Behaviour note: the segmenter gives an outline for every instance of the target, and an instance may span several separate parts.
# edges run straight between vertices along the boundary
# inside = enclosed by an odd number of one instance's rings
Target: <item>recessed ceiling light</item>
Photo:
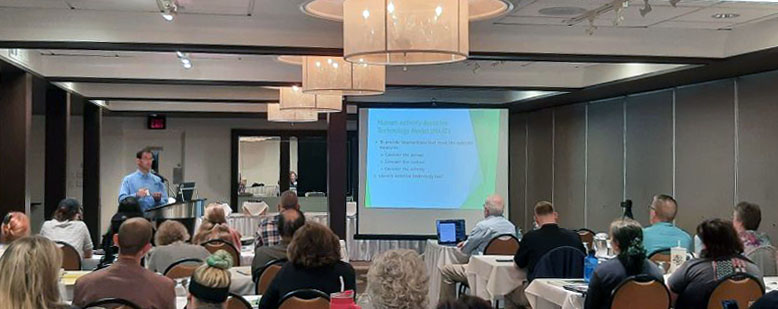
[[[715,19],[730,19],[740,17],[740,14],[734,13],[715,13],[717,14],[713,14],[711,17]]]
[[[577,7],[550,7],[544,8],[539,10],[538,13],[543,15],[550,16],[576,16],[584,13],[587,11],[585,8]]]

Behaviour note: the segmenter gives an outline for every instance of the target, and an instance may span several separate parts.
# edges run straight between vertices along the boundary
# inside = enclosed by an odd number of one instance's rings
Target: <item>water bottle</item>
[[[589,252],[587,256],[585,257],[584,262],[584,278],[585,282],[589,282],[598,264],[598,260],[595,256],[595,251],[589,248],[588,252]]]

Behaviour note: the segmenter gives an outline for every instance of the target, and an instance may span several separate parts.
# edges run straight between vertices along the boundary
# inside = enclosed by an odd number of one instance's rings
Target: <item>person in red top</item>
[[[114,243],[118,244],[119,250],[119,257],[110,267],[87,274],[77,280],[74,289],[73,304],[82,307],[90,303],[103,298],[119,298],[127,300],[142,308],[159,309],[176,309],[175,283],[172,279],[156,274],[140,265],[141,260],[151,248],[152,224],[143,218],[133,218],[127,220],[120,226],[118,234],[114,234]]]

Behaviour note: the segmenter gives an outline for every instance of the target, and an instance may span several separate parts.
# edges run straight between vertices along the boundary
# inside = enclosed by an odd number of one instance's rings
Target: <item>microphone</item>
[[[627,218],[634,219],[634,217],[632,211],[632,201],[628,199],[620,203],[620,205],[623,210],[623,212],[622,219]]]
[[[163,183],[166,182],[167,182],[169,181],[155,170],[151,170],[152,173],[161,179]]]

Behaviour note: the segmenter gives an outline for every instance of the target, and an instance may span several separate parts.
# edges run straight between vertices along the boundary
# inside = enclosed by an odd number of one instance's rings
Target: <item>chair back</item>
[[[769,246],[761,246],[748,253],[746,257],[759,267],[762,272],[764,276],[778,276],[778,265],[776,262],[776,248]]]
[[[589,250],[594,249],[593,246],[594,239],[595,233],[591,230],[584,228],[577,230],[577,234],[578,234],[581,241],[581,242],[586,244],[586,249]]]
[[[230,293],[226,303],[226,309],[253,309],[252,305],[244,298],[241,296],[236,294]]]
[[[653,262],[657,265],[661,262],[665,262],[663,272],[667,272],[669,268],[671,259],[670,249],[668,248],[666,249],[662,249],[654,252],[650,254],[649,259],[649,260]]]
[[[288,293],[281,298],[279,309],[297,309],[301,308],[312,309],[329,309],[329,295],[319,290],[313,289],[300,289]]]
[[[61,249],[63,256],[62,263],[61,267],[66,270],[81,270],[81,258],[79,253],[74,247],[67,243],[60,241],[56,241],[57,246]]]
[[[749,274],[743,273],[736,273],[721,279],[711,293],[708,302],[707,309],[721,309],[723,301],[736,301],[739,308],[749,308],[753,303],[764,295],[765,289],[762,284],[761,280]]]
[[[514,235],[510,234],[501,234],[491,239],[487,245],[484,250],[484,255],[515,255],[519,248],[519,241]]]
[[[188,258],[186,259],[178,260],[167,267],[163,273],[167,277],[171,279],[175,279],[186,278],[191,277],[194,272],[203,262],[202,260],[194,258]]]
[[[532,273],[527,275],[530,281],[536,278],[583,278],[584,259],[586,256],[582,251],[575,247],[563,246],[554,249],[544,254],[538,261]]]
[[[270,261],[264,265],[259,274],[257,278],[255,286],[257,295],[263,295],[265,291],[266,291],[270,284],[282,267],[287,261],[287,259],[279,259]]]
[[[627,278],[618,285],[612,294],[610,308],[650,309],[669,309],[671,304],[670,294],[664,283],[648,276],[642,275],[637,276],[632,276]]]
[[[125,299],[117,298],[103,298],[90,303],[83,307],[85,309],[94,308],[117,309],[141,309],[141,307]]]
[[[212,254],[219,250],[224,250],[231,254],[233,258],[233,266],[240,266],[240,253],[234,245],[221,239],[213,239],[201,244]]]

